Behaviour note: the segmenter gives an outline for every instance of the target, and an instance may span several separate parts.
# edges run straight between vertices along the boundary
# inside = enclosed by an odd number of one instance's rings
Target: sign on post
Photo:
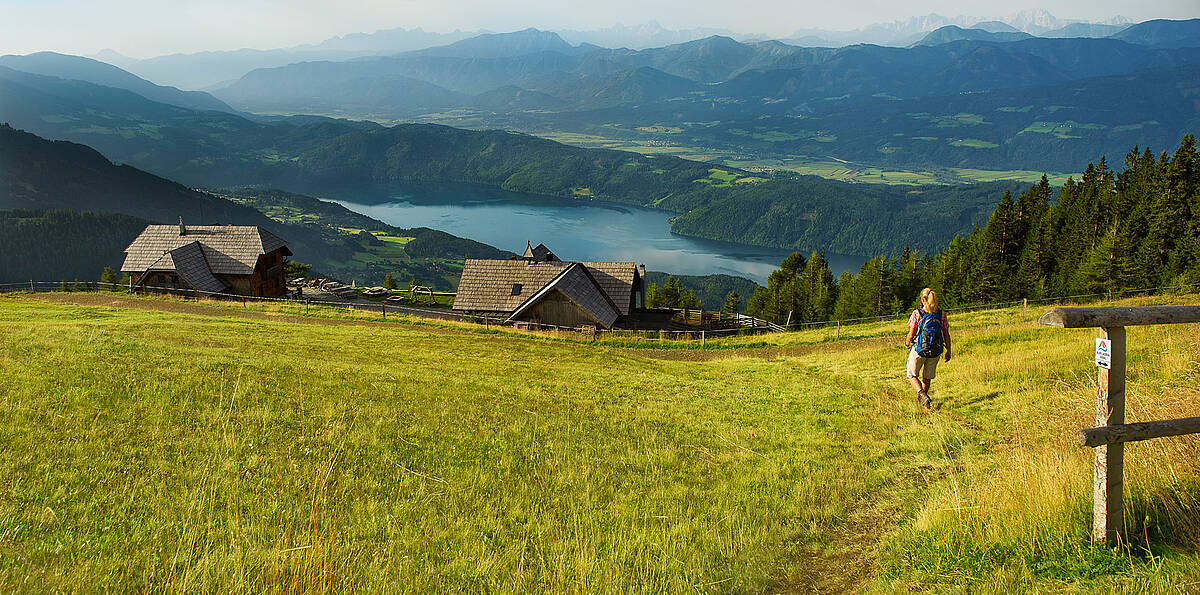
[[[1095,363],[1098,367],[1111,370],[1112,350],[1111,340],[1106,338],[1096,338]]]
[[[1200,432],[1200,418],[1194,418],[1125,424],[1126,326],[1186,323],[1200,323],[1200,306],[1154,306],[1150,307],[1097,307],[1053,308],[1038,319],[1039,324],[1063,328],[1100,327],[1102,336],[1096,340],[1095,361],[1098,368],[1096,427],[1081,432],[1081,445],[1094,447],[1095,460],[1093,480],[1093,540],[1115,546],[1119,543],[1124,525],[1123,496],[1123,450],[1125,442]]]

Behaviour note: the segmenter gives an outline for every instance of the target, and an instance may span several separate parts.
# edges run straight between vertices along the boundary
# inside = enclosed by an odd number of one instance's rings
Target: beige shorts
[[[919,356],[915,349],[911,349],[909,355],[907,363],[907,376],[910,378],[920,377],[924,379],[934,379],[936,376],[936,369],[941,356],[928,358]]]

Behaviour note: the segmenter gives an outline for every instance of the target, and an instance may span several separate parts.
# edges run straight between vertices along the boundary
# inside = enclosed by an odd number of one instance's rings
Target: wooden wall
[[[552,291],[524,314],[520,320],[567,327],[578,327],[585,324],[600,325],[596,320],[568,299],[561,292]]]

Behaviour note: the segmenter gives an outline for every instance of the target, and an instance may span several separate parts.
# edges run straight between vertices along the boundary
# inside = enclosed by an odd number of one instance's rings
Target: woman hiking
[[[908,322],[909,330],[904,346],[911,348],[907,362],[907,376],[917,393],[917,402],[927,408],[932,408],[929,393],[931,382],[935,377],[939,358],[944,353],[945,362],[951,361],[951,345],[948,320],[945,311],[939,308],[937,294],[930,288],[924,288],[920,295],[922,307],[913,311]]]

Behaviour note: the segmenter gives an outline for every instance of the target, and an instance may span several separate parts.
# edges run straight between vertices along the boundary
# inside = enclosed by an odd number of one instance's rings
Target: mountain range
[[[441,122],[480,128],[510,128],[539,134],[565,132],[678,146],[696,146],[741,152],[753,156],[820,155],[909,168],[960,167],[1067,171],[1078,164],[1146,142],[1168,144],[1196,126],[1196,112],[1190,98],[1195,80],[1192,66],[1200,61],[1200,21],[1152,21],[1125,28],[1117,38],[1041,38],[1014,31],[943,27],[908,48],[857,45],[838,48],[799,47],[773,41],[744,43],[722,35],[643,51],[570,44],[552,32],[533,30],[478,36],[440,47],[354,61],[317,61],[254,71],[213,94],[239,109],[261,113],[315,114],[385,121]],[[1162,105],[1161,118],[1152,110],[1116,109],[1096,98],[1081,97],[1075,90],[1095,85],[1117,96],[1145,97]]]
[[[221,188],[252,185],[359,202],[391,196],[398,184],[417,182],[464,182],[514,191],[584,200],[597,199],[658,208],[682,214],[672,225],[675,232],[707,238],[807,250],[823,247],[839,253],[898,252],[907,246],[932,249],[981,220],[1008,185],[862,188],[812,177],[763,177],[741,170],[673,157],[574,147],[537,137],[498,130],[474,131],[427,124],[409,124],[387,127],[372,123],[305,116],[255,118],[215,111],[197,111],[152,101],[129,91],[79,81],[26,73],[0,67],[0,118],[44,137],[89,144],[111,159],[196,187]],[[936,233],[916,233],[905,222],[920,213],[943,220]],[[780,212],[795,212],[803,216],[770,225],[766,223]]]

